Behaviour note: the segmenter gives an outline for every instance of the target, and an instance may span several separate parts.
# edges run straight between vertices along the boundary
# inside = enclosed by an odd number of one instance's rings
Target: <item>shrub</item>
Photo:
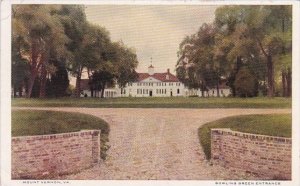
[[[236,95],[240,97],[253,97],[257,96],[258,92],[258,81],[255,76],[255,74],[250,72],[250,70],[244,67],[245,68],[240,69],[238,73],[237,74],[234,84],[236,89]]]

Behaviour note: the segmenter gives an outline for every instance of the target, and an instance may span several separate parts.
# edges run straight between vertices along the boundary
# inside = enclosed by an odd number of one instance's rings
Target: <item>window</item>
[[[156,89],[156,94],[158,94],[158,89]]]
[[[180,94],[180,89],[177,89],[177,94]]]
[[[165,88],[165,95],[167,91]]]
[[[125,88],[123,93],[126,94],[126,90]]]

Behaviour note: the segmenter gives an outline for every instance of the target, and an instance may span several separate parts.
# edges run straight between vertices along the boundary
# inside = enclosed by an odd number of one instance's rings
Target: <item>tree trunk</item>
[[[32,93],[33,86],[37,75],[37,72],[34,72],[33,74],[32,72],[29,78],[28,87],[28,91],[27,98],[30,98]]]
[[[272,59],[272,56],[270,55],[268,55],[267,60],[267,72],[268,76],[267,74],[268,78],[268,97],[274,97],[274,92],[275,88],[274,85],[274,67]]]
[[[241,56],[237,56],[236,63],[236,75],[240,69],[242,65],[242,57]]]
[[[41,71],[40,84],[40,88],[39,97],[41,98],[45,98],[46,94],[46,79],[47,73],[45,63],[43,63],[41,67]]]
[[[32,93],[32,89],[36,78],[38,73],[38,69],[40,64],[38,64],[38,59],[39,53],[38,41],[35,39],[33,39],[31,43],[31,57],[32,59],[30,65],[30,75],[28,85],[28,91],[27,98],[30,98]]]
[[[285,97],[287,96],[287,88],[286,83],[287,79],[286,78],[286,74],[285,70],[283,70],[281,71],[282,81],[282,96]]]
[[[80,97],[81,89],[81,77],[83,68],[81,67],[79,67],[78,70],[76,80],[75,95],[75,97],[79,98]]]
[[[290,68],[288,68],[287,76],[286,80],[287,78],[287,97],[291,97],[292,95],[292,73]]]
[[[217,84],[216,89],[217,87],[217,97],[220,97],[219,82],[218,80]]]
[[[104,92],[105,88],[101,88],[101,98],[104,98]]]
[[[80,97],[81,89],[80,85],[81,83],[81,75],[77,74],[76,81],[75,96],[75,97],[79,98]]]
[[[94,89],[92,88],[90,88],[91,93],[91,97],[94,97]]]
[[[104,98],[104,92],[106,83],[103,83],[103,86],[101,88],[101,98]]]
[[[49,47],[46,46],[43,53],[41,57],[41,59],[40,63],[42,63],[41,66],[41,75],[40,88],[39,97],[41,98],[45,98],[46,96],[46,89],[47,75],[47,71],[46,66],[48,65],[49,55],[49,49],[50,51]]]
[[[241,56],[237,56],[236,61],[236,65],[233,73],[231,79],[232,83],[231,81],[231,87],[230,85],[231,89],[231,92],[233,97],[236,97],[236,91],[235,87],[234,82],[236,78],[236,76],[240,69],[242,65],[242,60]]]
[[[19,92],[19,97],[22,97],[22,91],[23,87],[24,86],[20,85],[18,90]]]
[[[201,97],[204,97],[204,90],[203,83],[200,81],[199,85],[200,84]]]
[[[17,90],[15,85],[14,84],[13,90],[13,94],[14,98],[17,97]]]

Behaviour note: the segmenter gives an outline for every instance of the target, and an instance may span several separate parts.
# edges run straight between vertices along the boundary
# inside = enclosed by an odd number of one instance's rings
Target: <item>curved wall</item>
[[[211,158],[213,163],[221,165],[234,171],[242,171],[253,174],[262,179],[291,180],[291,162],[292,158],[291,154],[292,142],[291,138],[276,137],[272,136],[261,135],[232,131],[229,129],[211,129]]]

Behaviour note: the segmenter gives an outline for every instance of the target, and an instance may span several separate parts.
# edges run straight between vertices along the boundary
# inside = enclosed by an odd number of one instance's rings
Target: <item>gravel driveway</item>
[[[65,111],[85,113],[99,117],[105,120],[110,124],[111,130],[109,138],[111,147],[109,151],[107,160],[90,169],[84,170],[79,173],[65,176],[59,179],[103,179],[107,180],[114,179],[133,179],[138,180],[153,179],[163,180],[161,179],[183,180],[181,179],[200,180],[233,179],[254,179],[250,176],[234,173],[217,166],[211,166],[206,160],[198,139],[197,129],[202,125],[208,122],[229,116],[251,114],[290,113],[292,109],[156,109],[116,108],[21,108],[26,110],[31,109]]]

